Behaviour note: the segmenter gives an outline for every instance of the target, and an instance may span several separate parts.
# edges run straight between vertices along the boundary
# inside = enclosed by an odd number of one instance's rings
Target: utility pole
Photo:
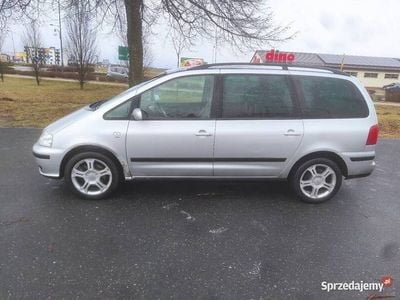
[[[340,71],[343,71],[344,67],[345,58],[345,54],[343,54],[343,55],[340,67]]]
[[[13,50],[13,59],[17,58],[16,57],[16,53],[14,40],[13,33],[12,31],[9,31],[11,35]]]
[[[213,62],[216,63],[217,61],[217,56],[218,40],[217,31],[218,29],[216,25],[215,30],[215,39],[213,49]]]
[[[49,25],[51,26],[58,27],[59,36],[60,42],[60,50],[61,60],[62,72],[64,68],[63,50],[62,32],[61,12],[60,4],[60,0],[57,1],[58,5],[58,25],[52,24]]]
[[[61,12],[60,5],[60,0],[58,0],[58,9],[59,25],[59,30],[60,44],[61,60],[62,72],[64,68],[63,49],[62,38],[61,15],[60,10]]]

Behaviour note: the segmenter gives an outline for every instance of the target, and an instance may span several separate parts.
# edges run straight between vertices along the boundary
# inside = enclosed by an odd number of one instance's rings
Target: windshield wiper
[[[97,110],[101,105],[107,101],[109,100],[107,99],[103,99],[105,100],[100,100],[93,103],[89,105],[89,108],[92,110]]]

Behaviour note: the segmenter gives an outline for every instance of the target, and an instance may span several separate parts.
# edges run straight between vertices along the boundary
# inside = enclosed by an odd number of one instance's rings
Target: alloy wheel
[[[105,162],[99,159],[90,158],[86,158],[77,162],[72,169],[71,174],[71,179],[74,186],[77,190],[86,195],[99,195],[107,191],[110,187],[112,183],[112,173],[110,169]]]
[[[300,178],[300,188],[303,194],[313,199],[318,199],[323,198],[327,196],[332,193],[335,188],[337,179],[335,171],[329,166],[325,164],[314,164],[305,169]]]

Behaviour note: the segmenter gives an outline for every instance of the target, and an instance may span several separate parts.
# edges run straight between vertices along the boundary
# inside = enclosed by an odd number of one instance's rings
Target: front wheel
[[[334,196],[338,191],[342,182],[342,174],[340,169],[336,163],[329,159],[323,158],[316,158],[305,162],[296,169],[290,180],[291,185],[297,195],[302,201],[310,203],[320,203],[328,200]]]
[[[103,199],[110,195],[118,186],[120,179],[118,169],[114,161],[107,156],[96,152],[83,152],[85,153],[80,153],[72,157],[67,163],[65,169],[65,174],[64,174],[67,185],[76,193],[80,196],[87,199]]]

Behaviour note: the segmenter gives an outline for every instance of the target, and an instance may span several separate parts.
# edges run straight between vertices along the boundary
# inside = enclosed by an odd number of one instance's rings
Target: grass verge
[[[113,96],[121,92],[127,88],[109,85],[86,84],[84,89],[80,90],[78,83],[73,82],[51,81],[42,80],[40,86],[37,86],[35,81],[31,79],[16,78],[6,77],[4,83],[0,83],[0,126],[5,127],[44,127],[55,120],[85,105],[101,99],[105,99]]]
[[[126,87],[90,84],[85,85],[84,90],[80,90],[78,83],[57,81],[50,81],[42,80],[40,87],[36,86],[35,80],[30,79],[16,78],[6,77],[4,83],[0,83],[0,127],[44,127],[55,120],[85,105],[101,99],[105,99],[113,96],[123,91]],[[380,137],[400,138],[400,106],[391,106],[377,105],[376,108],[379,121],[380,131]]]
[[[400,106],[380,105],[375,106],[378,118],[380,132],[379,135],[380,137],[395,138],[400,138]]]

